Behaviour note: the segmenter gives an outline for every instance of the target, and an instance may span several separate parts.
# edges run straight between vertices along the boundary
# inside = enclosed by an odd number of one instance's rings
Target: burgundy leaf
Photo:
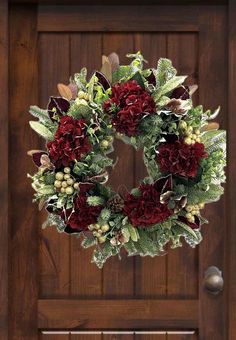
[[[111,87],[111,85],[109,81],[107,79],[104,74],[98,71],[97,70],[95,74],[98,79],[99,82],[102,86],[105,91],[109,88]]]
[[[48,110],[48,114],[52,121],[53,120],[57,120],[53,118],[55,114],[56,115],[60,117],[69,110],[70,105],[69,101],[64,98],[60,97],[50,97],[50,98],[47,109]]]

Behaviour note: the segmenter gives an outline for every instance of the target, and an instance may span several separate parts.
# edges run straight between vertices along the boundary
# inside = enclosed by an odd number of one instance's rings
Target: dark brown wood
[[[195,298],[198,296],[198,249],[193,249],[183,242],[183,247],[172,250],[169,245],[167,259],[168,259],[167,268],[167,296],[170,298],[182,297]],[[186,33],[167,33],[167,56],[173,63],[174,67],[178,70],[178,74],[185,75],[190,75],[186,82],[186,83],[190,84],[194,82],[191,78],[198,73],[198,35],[194,32],[190,32]],[[198,83],[198,79],[196,79],[194,83]]]
[[[38,139],[28,126],[29,115],[27,114],[30,104],[37,102],[37,43],[36,20],[36,7],[32,6],[22,7],[22,6],[11,8],[10,15],[10,52],[9,69],[10,73],[9,112],[10,131],[9,148],[9,183],[11,184],[9,190],[9,197],[11,209],[9,214],[10,230],[10,240],[9,245],[11,265],[10,274],[9,313],[9,339],[14,340],[24,339],[31,340],[38,339],[37,322],[38,273],[38,228],[37,207],[32,205],[32,190],[30,187],[30,183],[26,178],[27,171],[32,173],[35,169],[30,158],[26,154],[28,150],[39,146]]]
[[[235,228],[236,214],[235,204],[236,200],[236,188],[235,184],[236,162],[235,154],[236,146],[236,118],[235,114],[236,102],[235,90],[236,78],[236,0],[231,0],[229,3],[229,55],[228,64],[229,62],[228,76],[229,83],[228,90],[228,122],[227,126],[228,140],[228,156],[227,179],[227,223],[228,237],[227,242],[228,256],[227,256],[229,272],[226,278],[228,283],[228,299],[229,303],[228,314],[228,339],[232,340],[236,338],[236,242],[235,244],[236,236],[236,226]]]
[[[206,292],[203,287],[203,279],[205,271],[209,266],[215,265],[224,272],[224,253],[228,248],[225,244],[226,222],[225,202],[226,196],[223,196],[219,202],[209,205],[205,210],[205,215],[210,223],[203,228],[203,240],[199,247],[199,294],[200,320],[199,335],[200,339],[207,339],[212,337],[216,340],[226,339],[225,291],[216,297]],[[207,110],[208,108],[215,109],[219,104],[221,107],[221,113],[217,119],[224,128],[226,123],[227,101],[227,50],[226,27],[226,12],[216,7],[213,12],[209,9],[202,14],[200,19],[201,23],[200,27],[199,44],[199,101]],[[215,52],[221,50],[221,54]]]
[[[40,294],[44,297],[57,297],[62,296],[66,297],[70,291],[70,236],[57,233],[54,227],[44,230],[40,232],[40,251],[39,255],[40,265]],[[40,35],[39,42],[38,68],[39,72],[39,106],[46,107],[50,95],[58,95],[57,87],[57,83],[67,83],[70,75],[70,62],[69,58],[70,54],[70,38],[68,34],[62,36],[56,33],[44,34],[44,33]],[[46,217],[46,214],[40,214],[41,219],[40,222],[41,224]],[[59,49],[60,51],[60,57],[57,57]],[[44,142],[42,139],[42,147],[44,148]],[[38,227],[40,228],[40,223]]]
[[[39,6],[38,23],[38,31],[57,31],[61,32],[70,31],[87,31],[91,32],[100,31],[104,32],[113,31],[123,32],[142,31],[154,32],[169,31],[198,31],[197,16],[192,15],[193,8],[182,6],[170,7],[166,6],[160,7],[144,6],[146,7],[116,6],[49,6]],[[198,6],[193,10],[198,13]],[[170,12],[175,14],[170,16]]]
[[[142,258],[137,256],[135,259],[135,296],[149,298],[159,298],[166,296],[167,286],[167,263],[168,259],[167,256],[162,256],[153,258],[147,257]],[[167,57],[167,33],[155,33],[139,32],[134,35],[134,42],[136,51],[140,50],[148,61],[148,67],[156,67],[157,61],[160,57]],[[138,186],[140,180],[147,176],[147,172],[142,158],[143,158],[142,150],[135,152],[135,162],[134,166],[135,176],[135,186]],[[150,268],[156,268],[156,270],[150,270]]]
[[[122,298],[126,297],[130,297],[134,295],[134,270],[135,272],[134,263],[134,258],[127,258],[126,252],[122,252],[122,260],[119,260],[118,257],[109,259],[108,264],[103,270],[103,295],[107,297],[118,297]],[[122,194],[124,194],[134,186],[134,151],[132,147],[125,145],[122,141],[116,140],[114,144],[114,159],[119,160],[115,168],[111,173],[109,182],[113,188]],[[128,59],[126,58],[126,54],[135,52],[133,34],[131,33],[115,33],[111,34],[107,33],[103,33],[102,41],[103,49],[103,54],[107,55],[114,51],[120,56],[120,63],[127,63]]]
[[[179,327],[181,329],[198,328],[198,300],[145,300],[147,299],[137,300],[133,299],[129,300],[112,300],[108,299],[102,300],[74,300],[38,300],[38,326],[41,330],[46,328],[54,329],[76,329],[80,328],[91,329],[138,329],[142,328],[155,329],[161,328],[162,329],[166,327],[171,328]]]
[[[0,89],[1,87],[0,96],[1,107],[0,120],[1,131],[0,138],[1,151],[0,156],[1,171],[0,182],[0,199],[1,203],[0,224],[0,228],[1,232],[0,237],[0,311],[0,338],[7,340],[8,338],[8,235],[9,231],[8,224],[8,5],[6,0],[0,2]]]
[[[190,74],[190,83],[200,80],[200,101],[207,108],[213,108],[220,104],[223,108],[220,120],[224,127],[230,124],[230,160],[229,175],[231,189],[229,193],[232,203],[235,195],[231,174],[235,172],[233,154],[235,145],[233,109],[236,105],[234,101],[235,75],[235,28],[231,26],[230,44],[231,84],[229,101],[230,113],[227,117],[227,71],[226,6],[195,6],[131,7],[127,6],[39,7],[39,40],[36,31],[36,7],[19,5],[11,8],[10,29],[11,46],[10,55],[10,108],[9,112],[10,132],[10,183],[11,225],[10,320],[11,326],[9,339],[43,339],[88,340],[87,335],[77,334],[54,335],[37,333],[37,299],[39,299],[38,326],[41,330],[75,329],[128,330],[163,330],[164,334],[108,334],[91,336],[91,340],[160,340],[227,339],[226,330],[225,294],[214,297],[203,291],[202,283],[204,271],[209,265],[218,265],[224,272],[224,276],[230,284],[229,296],[232,301],[229,317],[229,331],[231,339],[235,339],[235,288],[236,280],[234,272],[235,258],[234,231],[229,232],[227,247],[224,242],[226,232],[224,200],[208,208],[206,212],[211,222],[209,226],[204,226],[204,242],[196,251],[185,247],[178,250],[170,250],[166,257],[152,258],[126,258],[109,260],[102,271],[89,262],[92,250],[82,250],[76,238],[57,233],[53,227],[36,234],[45,216],[38,217],[36,206],[31,205],[31,191],[25,177],[26,171],[36,171],[29,159],[23,156],[28,149],[44,145],[28,128],[28,107],[31,103],[46,106],[48,95],[57,94],[56,86],[57,82],[67,83],[69,75],[88,65],[89,72],[99,67],[102,53],[107,54],[114,51],[120,54],[122,63],[126,63],[125,53],[141,49],[151,66],[156,66],[156,61],[160,56],[170,57],[180,73]],[[124,183],[129,190],[146,174],[139,155],[119,141],[116,145],[116,154],[121,159],[111,177],[111,183],[115,188]],[[230,259],[231,277],[226,276],[224,249],[228,250],[229,244],[233,247]],[[166,334],[165,329],[195,330],[196,334]],[[233,213],[227,224],[234,227],[235,217]],[[235,11],[231,13],[232,24]],[[234,210],[230,206],[229,215]],[[38,295],[37,281],[40,287]]]
[[[102,271],[93,264],[91,262],[91,257],[94,250],[93,248],[85,249],[81,248],[80,243],[77,238],[71,236],[71,242],[70,259],[71,263],[70,270],[70,278],[71,290],[70,292],[72,297],[97,297],[102,295]],[[95,69],[99,69],[101,65],[102,45],[102,33],[89,33],[84,32],[70,35],[70,75],[80,71],[80,69],[86,65],[89,77]],[[86,271],[85,268],[85,263],[86,265]]]

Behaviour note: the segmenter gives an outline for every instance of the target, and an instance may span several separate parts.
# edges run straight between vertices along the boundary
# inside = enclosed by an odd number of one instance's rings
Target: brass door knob
[[[224,282],[222,275],[222,272],[215,266],[211,266],[206,270],[204,280],[204,286],[205,288],[209,293],[217,295],[218,294],[223,290]]]

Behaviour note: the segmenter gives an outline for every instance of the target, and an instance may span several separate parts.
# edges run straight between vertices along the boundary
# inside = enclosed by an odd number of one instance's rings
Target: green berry
[[[58,180],[57,180],[54,182],[54,186],[57,188],[61,188],[62,182]]]
[[[108,224],[106,224],[101,227],[102,232],[106,232],[110,229]]]
[[[75,182],[73,186],[75,190],[78,190],[79,188],[79,183],[77,181],[76,184]]]
[[[106,241],[106,237],[105,236],[102,236],[98,237],[99,244],[100,243],[104,243]]]
[[[62,192],[60,193],[65,193],[65,188],[63,187],[61,187],[60,191]]]
[[[62,185],[62,187],[66,188],[68,186],[66,181],[63,181],[61,185]]]
[[[74,180],[72,178],[68,178],[70,179],[67,179],[67,184],[71,186],[74,184]]]
[[[65,189],[67,195],[70,195],[74,193],[74,191],[73,187],[69,186]]]
[[[65,174],[64,176],[64,180],[66,180],[70,178],[71,178],[70,174]]]
[[[180,121],[179,126],[181,129],[186,129],[187,127],[187,123],[184,121]]]
[[[186,216],[187,219],[190,219],[192,217],[192,213],[187,213]]]
[[[107,148],[109,146],[109,142],[107,140],[103,140],[101,143],[101,145],[103,148]]]
[[[68,167],[65,167],[64,169],[64,173],[69,174],[71,171],[72,170]]]
[[[62,172],[58,172],[55,174],[55,178],[60,181],[64,179],[63,178],[64,174]]]
[[[184,139],[184,143],[188,145],[191,145],[192,143],[192,142],[191,138],[187,137]]]

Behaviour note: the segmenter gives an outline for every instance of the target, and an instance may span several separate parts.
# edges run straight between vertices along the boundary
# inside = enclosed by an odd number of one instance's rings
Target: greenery
[[[129,65],[118,65],[118,56],[115,57],[116,67],[114,67],[114,55],[106,57],[103,67],[104,74],[97,71],[88,79],[86,67],[71,77],[69,86],[64,85],[63,99],[68,101],[68,109],[65,113],[62,107],[60,114],[72,117],[76,120],[82,119],[85,125],[86,133],[91,149],[87,154],[82,154],[80,159],[75,159],[70,167],[57,168],[45,154],[39,158],[38,171],[32,175],[28,175],[32,181],[32,186],[35,191],[34,200],[38,202],[41,208],[46,207],[50,212],[42,227],[55,226],[60,233],[66,232],[67,223],[63,217],[64,212],[74,213],[76,199],[81,193],[81,184],[91,185],[86,193],[86,206],[100,212],[95,223],[90,224],[86,230],[78,230],[72,235],[82,239],[81,244],[83,248],[94,247],[92,260],[100,269],[109,257],[120,255],[121,248],[126,249],[128,256],[155,256],[162,255],[168,242],[174,248],[181,246],[184,240],[193,248],[202,241],[201,225],[208,222],[201,214],[204,204],[217,201],[224,192],[222,185],[225,181],[226,149],[226,134],[224,130],[219,130],[216,122],[211,123],[210,119],[215,119],[219,111],[218,107],[213,113],[209,110],[205,111],[201,105],[193,106],[190,89],[184,87],[189,93],[189,98],[173,100],[172,95],[174,90],[182,87],[187,76],[178,75],[170,60],[164,58],[158,59],[156,68],[145,68],[147,62],[140,52],[126,56],[131,59]],[[135,148],[143,150],[143,160],[149,175],[140,184],[152,185],[158,180],[168,175],[172,176],[172,188],[160,193],[160,201],[163,205],[167,201],[172,214],[162,222],[148,225],[133,225],[123,209],[125,198],[114,192],[107,182],[110,170],[116,165],[112,156],[113,142],[116,137]],[[138,134],[131,136],[118,133],[111,119],[119,110],[119,106],[111,104],[110,115],[105,112],[104,103],[110,98],[113,84],[126,82],[134,79],[153,99],[157,111],[153,114],[144,114],[138,125]],[[199,142],[203,144],[208,157],[202,158],[195,178],[185,178],[172,173],[162,173],[157,161],[158,149],[163,143],[168,143],[169,138],[173,136],[189,145]],[[31,128],[47,142],[53,141],[61,119],[57,114],[58,107],[53,108],[55,115],[51,118],[47,109],[42,109],[36,106],[30,106],[30,114],[38,120],[30,121]],[[137,199],[142,195],[140,186],[131,190],[131,195]],[[33,150],[29,153],[34,157],[37,151]],[[197,219],[200,225],[195,225]]]

